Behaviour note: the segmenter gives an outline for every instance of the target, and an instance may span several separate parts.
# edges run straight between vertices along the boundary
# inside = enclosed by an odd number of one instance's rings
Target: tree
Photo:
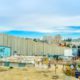
[[[33,41],[37,42],[37,39],[33,39]]]
[[[75,44],[74,46],[73,44],[72,48],[76,48]]]
[[[68,44],[65,46],[70,48],[70,44]]]
[[[71,42],[73,40],[70,38],[66,39],[63,41]]]
[[[77,47],[80,48],[80,45]]]

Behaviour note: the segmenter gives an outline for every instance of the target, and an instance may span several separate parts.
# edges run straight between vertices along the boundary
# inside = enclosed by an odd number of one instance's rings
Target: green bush
[[[11,67],[10,65],[9,69],[13,69],[12,65]]]
[[[78,64],[79,69],[80,68],[80,64]]]

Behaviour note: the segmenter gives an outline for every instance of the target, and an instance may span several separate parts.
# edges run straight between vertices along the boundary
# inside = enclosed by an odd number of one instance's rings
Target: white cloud
[[[55,16],[50,15],[52,16],[48,15],[39,15],[35,14],[37,15],[33,14],[27,14],[26,16],[26,14],[21,16],[20,15],[16,17],[15,16],[11,22],[9,22],[11,21],[7,22],[8,23],[6,28],[6,26],[2,28],[2,26],[0,30],[5,30],[3,31],[10,30],[19,30],[32,31],[47,32],[64,32],[67,33],[65,32],[69,33],[67,32],[72,33],[74,32],[79,33],[80,31],[71,30],[69,26],[79,26],[80,24],[80,16],[67,17]]]
[[[0,29],[1,31],[16,30],[34,31],[45,32],[62,32],[69,33],[67,32],[72,33],[74,32],[79,33],[80,31],[78,30],[71,30],[69,26],[79,26],[80,24],[80,18],[79,13],[80,13],[79,9],[80,7],[79,3],[80,1],[78,0],[77,0],[75,5],[75,1],[71,0],[70,0],[4,0],[0,1]],[[65,14],[67,15],[64,16],[60,16],[64,14]],[[76,7],[75,10],[71,8]],[[72,5],[71,7],[71,3],[73,3]],[[77,17],[76,15],[77,13]]]
[[[64,31],[62,30],[67,31],[69,30],[70,33],[70,30],[69,26],[79,26],[80,24],[80,16],[72,17],[61,17],[57,16],[57,17],[52,16],[54,17],[49,16],[37,15],[26,15],[28,16],[16,19],[13,25],[14,27],[15,25],[16,29],[28,30],[39,31],[46,32],[44,31],[49,32],[51,31],[52,32],[60,31],[58,32],[62,31],[62,32]]]

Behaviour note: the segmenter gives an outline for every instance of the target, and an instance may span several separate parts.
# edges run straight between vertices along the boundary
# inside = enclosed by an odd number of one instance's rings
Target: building
[[[55,36],[54,37],[53,41],[56,43],[60,43],[62,40],[62,38],[60,34],[59,34]]]
[[[60,34],[56,35],[54,37],[49,35],[47,36],[43,36],[43,40],[48,43],[51,44],[56,43],[60,43],[62,40],[62,38]]]
[[[52,44],[53,42],[53,36],[43,36],[43,41],[47,42],[48,44]]]

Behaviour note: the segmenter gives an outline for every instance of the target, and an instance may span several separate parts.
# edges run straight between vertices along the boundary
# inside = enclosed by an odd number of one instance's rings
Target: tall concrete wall
[[[60,55],[64,53],[64,50],[65,48],[57,46],[53,44],[49,44],[40,42],[36,42],[30,39],[23,38],[12,36],[5,34],[0,34],[0,46],[6,46],[11,48],[11,55],[13,55],[16,51],[16,54],[25,55],[32,55],[36,54],[34,55],[39,54],[60,54]]]

